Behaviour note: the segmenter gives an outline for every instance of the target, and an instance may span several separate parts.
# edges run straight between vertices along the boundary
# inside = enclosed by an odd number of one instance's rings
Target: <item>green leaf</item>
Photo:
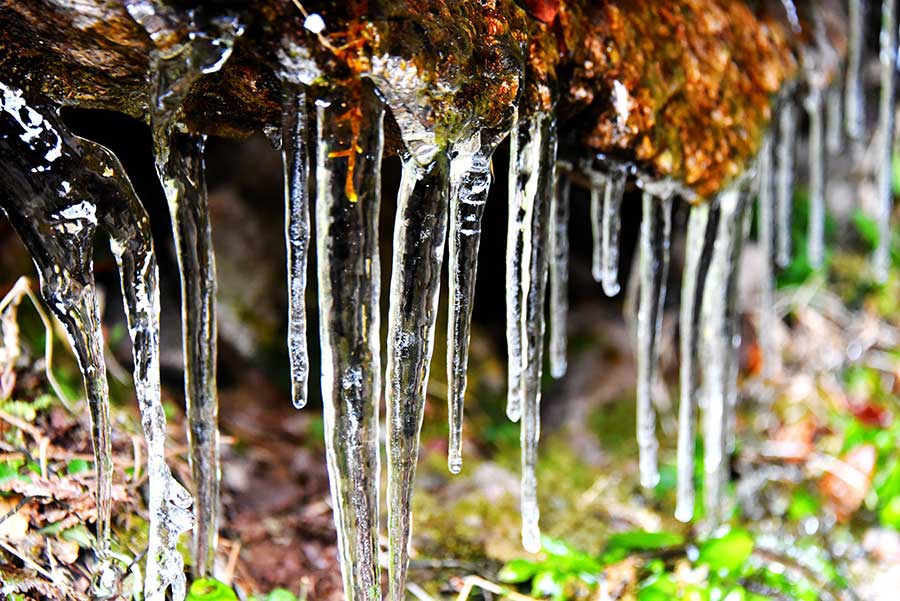
[[[698,563],[709,565],[713,571],[733,573],[743,566],[753,552],[754,544],[753,538],[746,530],[734,529],[720,537],[706,541],[701,547],[699,553]]]
[[[874,249],[878,244],[880,235],[878,225],[875,220],[860,209],[857,209],[852,216],[853,223],[861,239],[869,246],[869,250]]]
[[[68,463],[66,467],[66,471],[68,475],[72,475],[87,471],[91,469],[91,463],[85,460],[81,459],[73,459]]]
[[[623,549],[628,551],[643,550],[656,550],[668,548],[680,545],[684,543],[684,538],[681,534],[668,532],[651,532],[640,530],[635,530],[617,534],[610,537],[607,543],[607,549]]]
[[[297,597],[290,591],[286,589],[282,588],[277,588],[268,593],[268,594],[265,598],[266,601],[297,601]]]
[[[186,601],[237,601],[237,597],[233,590],[222,582],[212,578],[203,578],[194,581],[191,585],[187,596]]]
[[[80,548],[89,549],[93,547],[94,539],[90,532],[88,530],[83,524],[79,524],[63,531],[59,536],[64,540],[77,543]]]
[[[537,597],[548,597],[546,596],[556,597],[563,592],[562,582],[558,574],[550,571],[545,571],[537,574],[534,579],[532,585],[532,596]]]
[[[525,582],[531,579],[540,568],[535,562],[524,559],[516,559],[507,563],[503,566],[498,574],[498,578],[501,582],[510,583],[518,583]]]
[[[787,513],[788,520],[799,521],[816,515],[821,507],[821,503],[818,498],[805,489],[799,487],[793,494]]]
[[[18,469],[21,466],[22,462],[18,460],[10,460],[12,461],[0,462],[0,483],[19,478]]]
[[[638,601],[670,601],[678,598],[678,587],[670,574],[663,574],[651,578],[647,580],[638,593]]]
[[[558,557],[565,557],[579,553],[578,551],[563,541],[547,536],[542,536],[542,550],[546,553]]]
[[[888,500],[879,513],[879,517],[882,525],[890,527],[900,531],[900,496],[896,496]]]

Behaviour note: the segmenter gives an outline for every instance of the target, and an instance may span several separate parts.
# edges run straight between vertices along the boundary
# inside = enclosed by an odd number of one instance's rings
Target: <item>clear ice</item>
[[[381,599],[378,534],[380,469],[379,450],[379,409],[381,389],[379,220],[384,107],[371,93],[361,93],[364,97],[317,102],[316,222],[318,287],[326,454],[345,596],[352,601],[377,601]],[[360,120],[356,133],[346,114],[349,106]]]
[[[216,388],[216,359],[215,266],[207,201],[203,155],[205,136],[177,133],[176,126],[182,105],[193,84],[202,76],[220,70],[232,53],[234,41],[242,32],[242,26],[230,15],[209,17],[199,8],[181,14],[160,0],[126,0],[125,4],[131,16],[144,27],[156,45],[150,60],[150,118],[157,172],[168,202],[181,280],[182,328],[185,369],[185,393],[193,484],[195,524],[192,543],[193,569],[196,576],[203,577],[213,572],[218,530],[217,516],[219,501],[218,403]]]
[[[549,310],[550,332],[548,345],[550,372],[553,378],[562,378],[567,370],[567,339],[569,236],[568,232],[570,203],[570,187],[569,166],[557,163],[557,175],[551,199],[550,222],[551,234],[549,286]]]
[[[537,552],[541,549],[536,473],[540,427],[541,384],[545,327],[544,310],[550,258],[550,214],[556,169],[557,139],[555,115],[539,113],[532,120],[536,122],[537,139],[528,140],[530,144],[537,144],[537,163],[532,177],[537,180],[535,194],[531,202],[527,202],[524,216],[525,236],[524,253],[521,258],[523,278],[521,283],[525,306],[521,318],[522,359],[520,388],[522,392],[522,403],[520,433],[521,457],[521,493],[522,545],[527,552]]]
[[[394,232],[394,253],[390,287],[385,388],[388,426],[388,504],[389,574],[391,599],[404,599],[411,533],[411,502],[434,335],[447,221],[449,189],[449,159],[444,151],[432,154],[429,162],[421,163],[411,154],[404,155]]]
[[[287,81],[283,86],[282,128],[282,152],[284,173],[285,217],[285,235],[287,264],[288,314],[288,334],[287,343],[291,375],[293,404],[298,409],[306,406],[307,398],[309,365],[307,349],[307,327],[306,308],[307,256],[310,234],[309,195],[309,165],[307,143],[307,120],[306,94],[303,86]],[[348,198],[351,203],[356,198]]]
[[[592,236],[592,276],[596,282],[604,282],[604,258],[603,249],[604,200],[605,192],[609,185],[606,176],[602,173],[595,171],[589,171],[590,187],[590,213]]]
[[[826,97],[826,145],[829,155],[834,156],[838,155],[843,147],[844,120],[843,119],[843,91],[838,84],[841,78],[837,78],[836,82],[829,86]]]
[[[680,397],[678,421],[677,454],[677,493],[675,518],[686,523],[692,519],[695,509],[694,466],[696,426],[696,409],[700,401],[700,367],[697,361],[701,332],[701,311],[708,271],[714,249],[720,212],[717,204],[710,202],[691,206],[687,228],[679,319],[680,355]]]
[[[797,109],[794,103],[787,98],[783,103],[779,112],[776,152],[775,180],[776,188],[775,204],[776,234],[776,264],[780,267],[784,268],[790,263],[792,250],[791,231],[794,166],[796,143],[795,139],[797,122]]]
[[[621,167],[614,167],[607,177],[607,185],[604,192],[603,205],[602,232],[601,242],[602,246],[602,286],[606,295],[611,297],[617,295],[620,290],[618,275],[619,249],[619,239],[621,227],[621,210],[627,176],[627,170]]]
[[[877,167],[878,202],[876,219],[878,224],[879,237],[873,258],[873,270],[877,280],[883,283],[887,280],[890,268],[892,239],[891,218],[893,207],[892,167],[893,161],[895,118],[895,91],[897,71],[897,32],[895,3],[890,0],[884,0],[882,4],[882,24],[880,34],[880,49],[881,85],[879,101],[879,129],[881,144]]]
[[[809,123],[808,155],[809,183],[809,222],[807,254],[811,266],[815,268],[821,268],[823,264],[825,248],[824,240],[825,236],[825,153],[823,134],[823,101],[821,89],[811,88],[804,101]]]
[[[744,195],[739,185],[735,184],[719,194],[716,200],[720,214],[713,251],[706,280],[701,313],[701,346],[700,357],[703,366],[704,424],[704,439],[705,503],[707,519],[714,525],[719,523],[723,518],[724,495],[728,472],[727,450],[730,394],[731,363],[735,350],[735,333],[731,304],[735,297],[737,255],[740,251],[740,239],[744,231],[743,215]]]
[[[773,149],[771,137],[766,137],[760,152],[758,166],[758,196],[757,229],[759,245],[762,256],[761,291],[758,328],[762,360],[762,377],[766,380],[771,379],[778,369],[779,354],[777,351],[774,336],[775,321],[774,274],[773,264],[774,256],[774,220],[773,169]]]
[[[449,441],[448,448],[448,470],[453,473],[460,473],[462,465],[462,427],[471,322],[481,234],[481,223],[491,184],[491,155],[503,136],[479,131],[454,146],[450,160],[449,263],[447,355]]]
[[[866,0],[848,0],[849,19],[848,24],[848,45],[845,81],[845,127],[847,135],[851,140],[860,141],[865,132],[865,100],[863,90],[862,72],[866,41],[865,32]]]
[[[672,202],[670,194],[658,198],[645,190],[642,199],[642,216],[639,253],[639,270],[640,286],[637,322],[637,437],[639,453],[640,483],[646,489],[654,488],[659,479],[657,455],[656,421],[652,397],[652,390],[658,362],[658,342],[661,330],[668,272]]]
[[[96,599],[114,596],[117,576],[110,557],[111,461],[108,387],[103,350],[104,346],[92,266],[93,245],[99,230],[107,234],[119,268],[134,358],[134,378],[148,451],[150,525],[144,593],[147,600],[162,601],[168,587],[174,600],[185,597],[185,580],[182,559],[177,549],[178,535],[191,527],[190,496],[172,476],[165,462],[165,418],[160,398],[159,377],[159,307],[158,276],[148,218],[118,160],[104,147],[72,135],[62,124],[52,106],[29,106],[21,92],[0,83],[2,98],[0,118],[0,180],[6,188],[0,199],[4,210],[35,261],[44,298],[65,328],[82,372],[90,410],[97,481],[97,559],[92,594]]]
[[[539,191],[539,180],[542,142],[541,115],[517,116],[510,135],[509,186],[508,190],[509,198],[506,255],[506,333],[508,360],[508,380],[507,415],[513,422],[521,419],[524,392],[522,388],[523,372],[526,359],[522,324],[526,316],[527,264],[523,263],[530,254],[532,232],[527,217],[532,214]]]

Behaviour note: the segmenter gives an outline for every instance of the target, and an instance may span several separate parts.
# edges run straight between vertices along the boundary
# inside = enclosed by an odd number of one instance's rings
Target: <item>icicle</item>
[[[536,181],[535,195],[526,203],[525,220],[526,229],[523,262],[523,278],[522,285],[525,307],[520,324],[523,345],[522,384],[522,407],[520,437],[522,460],[521,489],[522,545],[527,552],[537,552],[541,549],[536,473],[540,427],[541,384],[545,327],[544,308],[549,265],[550,235],[550,214],[556,169],[557,138],[555,116],[540,113],[528,119],[535,125],[528,131],[538,133],[529,142],[537,145],[537,164],[533,166],[532,179]]]
[[[604,174],[594,171],[589,171],[590,187],[590,214],[592,230],[592,276],[596,282],[603,282],[605,278],[604,242],[603,236],[604,232],[604,201],[605,191],[610,188],[607,178]]]
[[[219,500],[218,405],[216,390],[216,361],[215,266],[207,204],[203,156],[205,136],[177,134],[175,126],[184,100],[195,82],[203,75],[219,71],[231,55],[235,39],[244,31],[235,16],[225,15],[209,18],[201,11],[180,12],[159,0],[125,0],[126,7],[132,17],[144,27],[156,45],[150,60],[150,118],[157,172],[167,198],[172,223],[181,281],[183,343],[185,367],[185,390],[191,463],[195,499],[194,512],[196,521],[192,542],[193,569],[196,576],[203,577],[212,572],[217,542],[217,516]]]
[[[637,399],[637,436],[640,459],[640,484],[647,489],[653,488],[658,482],[656,423],[652,397],[652,390],[658,358],[657,344],[661,329],[663,308],[665,300],[671,227],[671,211],[672,203],[670,194],[657,199],[645,191],[643,195],[639,269],[640,285],[640,295],[637,324],[638,364]]]
[[[865,0],[849,0],[848,48],[845,90],[845,121],[846,133],[851,140],[860,141],[865,131],[865,103],[862,78],[863,57],[865,50],[865,20],[866,4]]]
[[[726,396],[726,414],[724,436],[726,453],[730,454],[736,449],[736,429],[738,397],[739,357],[740,347],[742,342],[738,301],[738,287],[744,241],[749,235],[752,225],[752,211],[746,210],[749,203],[749,187],[744,179],[739,185],[741,189],[741,199],[738,209],[736,234],[728,260],[729,268],[725,292],[725,322],[728,329],[726,333],[726,366],[724,388]],[[724,477],[727,482],[727,473]]]
[[[879,232],[878,244],[873,255],[873,267],[876,279],[880,282],[885,282],[888,278],[891,262],[891,251],[892,241],[891,218],[893,207],[892,175],[895,107],[895,82],[897,67],[897,53],[895,5],[892,0],[884,0],[882,4],[882,23],[880,38],[881,87],[879,107],[879,130],[881,138],[881,152],[878,164],[878,209],[877,220]]]
[[[381,599],[378,554],[378,494],[380,475],[379,453],[380,353],[380,267],[378,233],[384,108],[371,93],[362,93],[364,98],[351,108],[359,111],[358,130],[345,116],[348,107],[342,103],[317,102],[316,229],[323,401],[327,457],[345,596],[352,601],[377,601]]]
[[[190,528],[190,496],[172,477],[164,461],[165,423],[159,392],[159,308],[156,265],[147,217],[117,159],[105,148],[72,135],[65,129],[52,108],[39,112],[27,105],[21,92],[1,85],[0,123],[0,184],[7,187],[0,196],[0,203],[35,260],[45,300],[64,325],[81,367],[90,410],[97,477],[97,560],[92,595],[103,598],[115,593],[116,577],[109,551],[109,530],[112,465],[109,441],[108,391],[103,353],[103,340],[92,270],[92,248],[99,228],[111,236],[111,246],[120,268],[125,306],[134,349],[135,381],[148,450],[150,528],[144,594],[147,599],[161,601],[170,586],[173,600],[185,597],[185,581],[181,557],[176,547],[179,534]]]
[[[410,155],[403,157],[403,172],[398,197],[394,236],[394,258],[391,279],[386,372],[386,401],[388,412],[388,516],[390,591],[392,600],[404,599],[411,530],[410,504],[413,487],[430,361],[432,350],[447,216],[449,168],[446,153],[439,152],[423,165]]]
[[[602,240],[603,260],[603,277],[602,284],[605,294],[611,297],[617,295],[620,290],[618,278],[619,246],[619,238],[621,226],[621,209],[627,177],[627,171],[622,168],[616,168],[608,176],[604,197],[603,206]]]
[[[517,118],[510,137],[509,188],[509,205],[506,256],[507,265],[506,278],[506,332],[508,351],[508,391],[507,414],[512,421],[518,421],[522,414],[523,392],[522,388],[523,370],[527,360],[522,324],[526,317],[528,270],[528,259],[533,242],[531,230],[528,220],[540,191],[540,178],[542,154],[542,144],[546,143],[542,136],[541,124],[543,119],[541,115],[534,115],[527,118]]]
[[[450,162],[449,285],[449,309],[447,343],[447,370],[449,381],[449,427],[448,468],[453,473],[459,473],[462,465],[462,427],[471,320],[481,232],[481,222],[491,183],[491,155],[502,137],[488,132],[479,132],[455,146]]]
[[[677,501],[675,518],[684,522],[690,521],[694,515],[695,493],[694,487],[695,409],[699,399],[699,368],[697,361],[700,333],[700,322],[702,303],[711,258],[718,228],[719,210],[717,206],[711,207],[709,203],[691,206],[685,246],[686,252],[681,292],[680,315],[680,400],[678,424],[677,459]]]
[[[809,171],[809,216],[808,247],[807,251],[810,264],[817,269],[822,267],[824,256],[825,193],[824,186],[825,152],[823,140],[823,126],[822,95],[820,90],[812,88],[804,101],[809,120],[809,139],[808,143]]]
[[[166,152],[167,162],[158,166],[169,206],[181,279],[182,303],[182,330],[185,366],[185,390],[191,465],[194,487],[196,524],[193,533],[193,555],[198,563],[194,567],[198,575],[207,574],[212,570],[217,539],[217,518],[219,498],[218,402],[216,388],[216,367],[215,268],[206,192],[203,157],[205,137],[175,135]]]
[[[549,317],[550,321],[549,358],[551,377],[562,378],[567,371],[567,331],[569,238],[568,234],[569,212],[570,181],[568,169],[558,163],[557,171],[558,175],[551,198],[550,224],[551,230],[551,251],[549,283],[550,289],[549,298],[550,304]]]
[[[758,213],[757,228],[759,244],[763,259],[761,278],[762,289],[758,329],[763,362],[762,369],[763,380],[770,380],[778,370],[779,358],[774,339],[775,318],[774,301],[774,280],[773,263],[774,241],[773,156],[772,139],[767,137],[760,152],[758,172]]]
[[[735,270],[735,248],[742,233],[742,194],[736,184],[721,193],[717,200],[720,214],[714,247],[704,291],[701,316],[703,377],[704,383],[704,443],[705,503],[708,519],[716,525],[722,518],[724,488],[727,476],[726,445],[727,408],[729,391],[728,379],[730,375],[729,356],[733,354],[733,323],[729,318],[730,288]]]
[[[844,125],[842,109],[842,91],[837,82],[835,82],[828,88],[826,102],[827,119],[826,126],[826,142],[828,153],[832,156],[836,156],[841,152],[843,145],[843,135]]]
[[[786,101],[780,110],[778,136],[776,151],[776,231],[777,235],[776,264],[784,269],[791,261],[791,229],[793,186],[793,177],[797,112],[795,105],[791,101]]]
[[[166,422],[160,395],[159,366],[159,306],[158,271],[153,251],[149,220],[130,188],[123,185],[119,187],[130,194],[110,207],[109,227],[112,247],[121,274],[123,295],[134,355],[134,380],[142,417],[142,424],[148,447],[149,504],[150,524],[144,597],[149,601],[163,601],[168,587],[174,600],[184,599],[186,592],[183,560],[178,547],[178,536],[192,527],[191,496],[173,477],[165,461]],[[121,166],[116,162],[112,172],[122,173]]]
[[[308,185],[309,167],[307,143],[306,95],[303,86],[286,82],[283,86],[282,143],[285,195],[285,232],[288,273],[287,285],[288,291],[288,347],[292,385],[292,400],[295,408],[303,408],[307,403],[308,371],[306,304],[305,300],[306,284],[307,252],[310,235]],[[356,198],[347,198],[351,202],[355,202]]]

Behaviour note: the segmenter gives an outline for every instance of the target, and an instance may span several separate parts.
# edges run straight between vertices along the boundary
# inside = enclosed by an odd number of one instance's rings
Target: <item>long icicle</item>
[[[526,204],[525,221],[526,230],[524,249],[522,286],[525,305],[520,324],[523,345],[522,384],[522,410],[520,434],[521,456],[521,489],[522,545],[527,552],[538,552],[541,547],[536,472],[540,426],[541,383],[545,326],[544,312],[546,285],[548,277],[550,236],[549,217],[556,167],[557,141],[555,116],[539,113],[527,119],[534,125],[527,131],[537,134],[521,147],[536,145],[537,164],[533,164],[532,177],[537,180],[535,194]]]
[[[204,75],[219,71],[231,56],[235,40],[244,30],[234,15],[219,15],[208,19],[202,11],[180,11],[159,0],[126,0],[125,5],[131,16],[144,27],[156,45],[150,59],[150,119],[157,173],[167,198],[181,280],[182,332],[185,373],[185,399],[188,423],[189,459],[193,480],[195,526],[192,543],[193,570],[195,577],[205,577],[213,572],[217,542],[220,469],[218,442],[218,402],[216,386],[217,344],[215,298],[216,287],[215,264],[207,202],[204,160],[205,136],[176,133],[176,123],[183,103],[194,83]]]
[[[292,385],[292,400],[295,408],[303,408],[307,401],[309,365],[307,348],[306,287],[307,255],[310,233],[309,200],[309,167],[307,143],[307,117],[306,96],[303,85],[287,82],[283,86],[282,135],[282,151],[284,174],[285,238],[287,253],[288,327],[287,341]]]
[[[567,370],[567,328],[568,306],[569,232],[570,179],[568,169],[558,163],[556,180],[552,194],[550,215],[551,229],[551,250],[549,282],[549,303],[550,336],[548,346],[551,377],[562,378]]]
[[[345,595],[350,601],[377,601],[381,599],[378,535],[380,469],[379,456],[379,410],[381,383],[380,332],[380,265],[378,228],[379,220],[384,108],[372,92],[360,92],[362,99],[351,99],[355,117],[360,118],[356,135],[353,121],[346,118],[347,106],[340,101],[317,102],[316,231],[323,398],[326,452]]]
[[[862,77],[863,56],[865,51],[865,22],[866,4],[865,0],[849,0],[848,5],[849,11],[847,64],[845,80],[845,128],[848,136],[851,140],[860,141],[865,131],[865,102]]]
[[[176,549],[178,535],[190,527],[190,496],[171,476],[164,457],[165,423],[159,392],[159,309],[156,266],[147,217],[117,159],[106,148],[69,134],[51,107],[39,112],[26,104],[21,92],[1,85],[0,152],[6,159],[0,164],[0,181],[6,186],[0,202],[35,261],[45,299],[64,325],[81,366],[90,409],[97,476],[97,567],[91,593],[98,598],[115,594],[116,574],[111,564],[109,531],[112,466],[109,439],[108,391],[103,353],[103,340],[90,257],[99,228],[110,234],[112,250],[120,267],[125,308],[134,349],[136,386],[148,448],[149,544],[144,591],[146,599],[161,600],[169,586],[176,601],[185,597],[185,582],[180,553]]]
[[[421,165],[410,155],[403,157],[403,171],[398,197],[394,236],[394,255],[391,281],[388,326],[386,378],[386,402],[388,413],[388,517],[390,592],[392,600],[404,599],[411,532],[411,500],[434,335],[447,216],[449,168],[446,152],[439,151],[430,162]]]
[[[130,186],[123,181],[118,188],[126,193],[110,205],[104,222],[110,234],[112,251],[119,267],[126,316],[133,348],[134,379],[147,447],[150,522],[144,597],[149,601],[164,601],[166,588],[171,588],[172,600],[185,599],[186,589],[183,560],[178,547],[179,535],[192,527],[191,496],[173,477],[165,461],[166,421],[160,394],[159,355],[159,303],[158,268],[154,254],[149,219]],[[105,173],[123,173],[116,160]]]
[[[839,85],[840,77],[827,89],[826,104],[826,144],[829,155],[834,156],[838,155],[841,151],[843,147],[844,119],[843,121],[843,95],[842,90]]]
[[[724,486],[727,474],[726,449],[727,391],[727,379],[729,375],[728,356],[732,351],[731,327],[729,323],[727,305],[728,281],[734,267],[731,263],[734,255],[734,246],[742,228],[741,210],[742,194],[737,185],[733,185],[718,195],[717,202],[721,212],[711,261],[704,290],[701,316],[703,377],[704,385],[704,438],[705,504],[707,517],[714,526],[722,520]]]
[[[815,88],[810,90],[804,101],[809,121],[808,160],[809,174],[809,208],[808,241],[807,253],[811,266],[817,269],[822,267],[824,259],[825,245],[825,152],[823,136],[823,100],[821,90]]]
[[[193,479],[195,524],[192,548],[196,573],[201,576],[212,572],[218,533],[217,520],[219,501],[218,401],[216,387],[216,349],[217,345],[215,304],[216,276],[205,180],[204,152],[205,136],[174,135],[167,146],[165,163],[158,165],[171,216],[181,281],[182,311],[182,328],[185,368],[185,390],[188,424],[189,456]]]
[[[740,347],[742,342],[739,306],[739,286],[741,267],[741,260],[745,239],[749,236],[752,225],[752,211],[748,210],[751,189],[750,182],[745,179],[740,183],[741,191],[741,199],[738,209],[734,243],[731,248],[731,254],[728,260],[729,270],[726,282],[725,295],[726,353],[725,358],[726,364],[724,387],[726,398],[726,416],[724,428],[725,451],[730,455],[736,449],[737,409],[739,398],[738,380],[740,367],[739,362]],[[723,478],[723,482],[727,482],[727,464]]]
[[[525,308],[523,280],[526,276],[523,261],[526,251],[527,224],[526,215],[530,212],[537,192],[540,136],[538,123],[533,119],[521,118],[517,112],[511,132],[509,151],[509,194],[505,276],[506,292],[506,332],[508,363],[508,388],[506,413],[510,420],[518,422],[522,413],[522,389],[523,344],[521,324]]]
[[[640,293],[637,324],[637,361],[638,365],[637,396],[637,434],[641,485],[646,489],[653,488],[657,484],[659,476],[658,472],[655,410],[652,401],[652,389],[658,358],[657,344],[661,329],[663,308],[665,298],[671,224],[671,196],[656,198],[648,192],[643,192],[639,271],[640,283]]]
[[[609,181],[605,174],[593,170],[589,172],[590,190],[590,211],[592,238],[592,275],[594,280],[599,283],[604,281],[605,268],[603,236],[604,232],[604,198],[610,186]]]
[[[696,421],[696,407],[699,401],[700,370],[697,361],[700,338],[700,321],[702,304],[707,276],[714,247],[719,218],[719,208],[708,203],[691,206],[687,231],[686,252],[681,292],[679,333],[680,337],[680,397],[677,448],[677,496],[675,518],[686,523],[692,519],[695,509],[694,464]]]
[[[449,434],[448,453],[448,468],[451,473],[460,473],[462,465],[462,428],[471,322],[481,233],[481,223],[491,184],[491,156],[501,137],[485,132],[479,132],[455,146],[450,162],[449,265],[449,284],[448,289],[449,307],[447,345],[447,371],[449,380],[448,403]]]
[[[776,195],[775,199],[776,207],[776,264],[782,268],[787,267],[791,260],[792,247],[791,234],[794,159],[796,144],[795,138],[796,132],[797,110],[793,102],[788,99],[783,104],[779,113],[779,123],[776,150]]]
[[[620,286],[618,278],[619,246],[619,239],[621,227],[621,212],[627,175],[627,171],[623,168],[615,168],[607,177],[607,182],[603,200],[602,237],[603,274],[602,285],[605,294],[610,297],[615,296],[620,292]]]
[[[873,269],[876,279],[880,282],[886,282],[890,271],[892,238],[891,217],[893,210],[893,196],[892,177],[895,105],[895,92],[897,65],[897,31],[894,0],[884,0],[882,4],[882,23],[880,35],[881,88],[879,106],[879,130],[881,137],[881,145],[878,166],[878,211],[876,219],[879,233],[878,242],[873,257]]]
[[[774,335],[775,322],[774,275],[773,265],[774,255],[774,226],[773,169],[772,141],[771,137],[767,137],[760,152],[758,171],[758,201],[757,228],[759,244],[762,255],[761,290],[761,304],[759,310],[758,332],[762,351],[762,378],[769,381],[779,369],[779,356],[777,352]]]

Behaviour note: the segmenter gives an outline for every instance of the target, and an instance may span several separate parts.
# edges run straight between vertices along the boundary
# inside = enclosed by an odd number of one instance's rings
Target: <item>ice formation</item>
[[[809,260],[818,267],[825,260],[825,160],[841,150],[843,122],[848,138],[858,143],[863,137],[864,2],[851,0],[849,49],[843,86],[816,30],[817,49],[804,49],[804,81],[790,82],[770,98],[771,122],[758,143],[756,172],[731,173],[712,194],[699,195],[644,164],[593,154],[585,161],[557,160],[559,116],[545,107],[536,108],[514,93],[506,100],[516,118],[484,126],[476,119],[442,119],[439,101],[453,86],[434,86],[412,60],[381,53],[354,59],[362,75],[346,86],[319,86],[320,66],[306,48],[285,38],[272,59],[283,101],[279,139],[283,153],[289,302],[288,340],[294,405],[305,405],[309,375],[305,295],[312,212],[314,218],[326,452],[345,593],[352,600],[380,600],[379,537],[379,406],[383,377],[386,402],[388,564],[391,599],[404,599],[412,528],[411,503],[435,332],[445,241],[448,247],[448,468],[461,471],[468,352],[482,222],[493,180],[492,157],[500,142],[509,135],[508,225],[505,265],[509,419],[520,422],[522,544],[528,552],[541,550],[536,478],[545,320],[549,320],[549,366],[553,378],[566,373],[570,217],[585,209],[570,203],[571,186],[588,181],[593,238],[592,273],[607,295],[618,295],[621,215],[629,175],[639,171],[643,195],[638,267],[637,364],[637,434],[641,485],[650,490],[659,482],[656,410],[653,404],[676,196],[690,201],[680,302],[677,519],[689,522],[695,514],[694,464],[697,423],[703,425],[705,513],[713,525],[723,520],[738,393],[738,271],[754,190],[758,198],[757,231],[764,262],[760,329],[765,379],[776,375],[774,268],[791,262],[791,222],[800,103],[806,110],[810,207]],[[99,315],[91,265],[91,244],[100,229],[109,235],[120,269],[135,362],[135,380],[149,452],[151,526],[145,589],[147,599],[184,598],[185,579],[176,539],[191,526],[190,496],[172,477],[164,461],[165,422],[159,399],[159,292],[148,220],[117,160],[108,150],[68,133],[51,103],[30,105],[21,90],[0,84],[0,178],[2,207],[35,258],[45,299],[65,327],[84,373],[98,476],[98,595],[116,578],[109,554],[110,480],[108,398]],[[185,375],[194,495],[194,560],[198,577],[214,570],[219,484],[216,376],[215,268],[204,178],[204,137],[182,126],[183,106],[196,82],[224,66],[242,29],[236,18],[174,9],[161,0],[126,0],[127,11],[151,38],[149,113],[158,173],[170,208],[181,276]],[[881,278],[889,266],[896,26],[893,3],[885,1],[882,18],[879,190],[880,244],[873,260]],[[379,221],[385,122],[390,114],[399,133],[402,173],[394,222],[385,366],[381,360]],[[640,115],[631,105],[634,91],[614,81],[615,129],[624,133]],[[329,30],[321,14],[305,14],[306,30],[322,42]],[[783,2],[794,30],[802,26],[792,2]],[[655,157],[657,169],[672,157]],[[327,46],[335,55],[347,49]]]

